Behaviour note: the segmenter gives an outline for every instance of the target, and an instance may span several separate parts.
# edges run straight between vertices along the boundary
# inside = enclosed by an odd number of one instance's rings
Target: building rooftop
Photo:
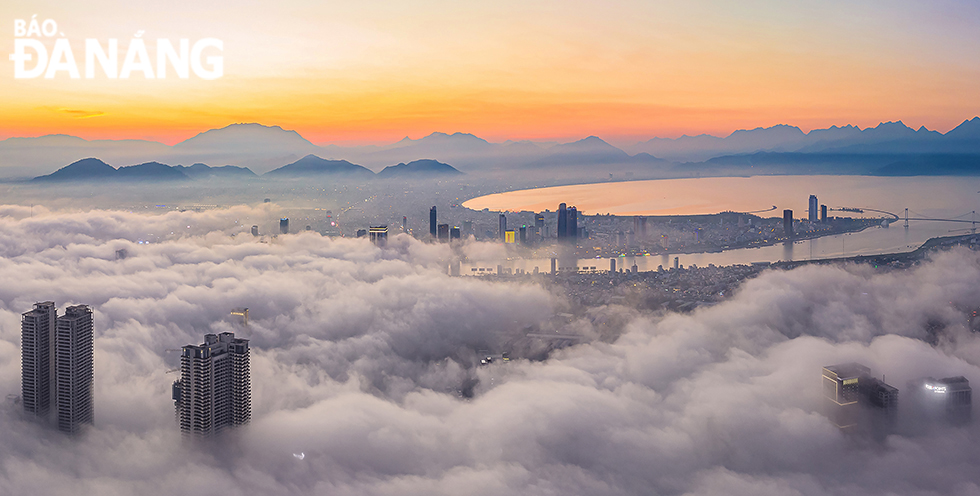
[[[845,380],[870,375],[870,369],[863,365],[853,362],[840,364],[823,367],[823,374],[830,378],[841,380]]]

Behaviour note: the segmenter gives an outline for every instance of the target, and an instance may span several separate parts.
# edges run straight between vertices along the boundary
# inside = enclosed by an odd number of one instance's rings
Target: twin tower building
[[[59,430],[74,434],[94,421],[93,380],[93,350],[94,338],[92,309],[85,305],[68,306],[63,315],[58,316],[54,301],[35,303],[34,309],[22,314],[22,400],[25,412],[34,418],[46,418],[54,409],[54,420]],[[173,383],[172,389],[177,421],[182,433],[195,437],[209,437],[229,427],[248,423],[251,415],[249,359],[248,340],[235,338],[234,333],[226,332],[219,334],[207,334],[202,345],[187,345],[182,348],[180,379]]]
[[[58,316],[54,302],[48,301],[35,304],[34,309],[22,315],[22,400],[26,414],[38,417],[46,417],[53,408],[58,430],[70,433],[78,432],[84,424],[92,424],[94,417],[93,390],[93,321],[91,309],[85,305],[68,306],[62,316]]]

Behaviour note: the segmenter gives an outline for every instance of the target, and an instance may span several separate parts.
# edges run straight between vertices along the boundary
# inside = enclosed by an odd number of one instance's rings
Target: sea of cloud
[[[254,239],[247,226],[276,219],[270,206],[158,214],[116,211],[70,212],[0,206],[0,394],[20,394],[20,316],[36,301],[92,305],[95,313],[95,426],[75,439],[23,417],[9,400],[0,410],[0,494],[230,494],[328,494],[332,495],[477,494],[699,494],[793,495],[852,494],[980,494],[980,432],[975,425],[898,426],[894,435],[877,439],[843,434],[820,414],[820,370],[823,365],[858,360],[901,389],[914,377],[963,375],[980,385],[980,341],[969,327],[969,313],[980,305],[980,257],[966,249],[942,254],[912,270],[881,273],[866,266],[812,266],[789,271],[770,270],[747,282],[726,302],[688,314],[646,313],[616,305],[593,310],[626,317],[618,337],[554,350],[544,359],[477,366],[479,349],[498,351],[524,329],[550,322],[568,303],[535,283],[447,276],[450,248],[394,235],[382,250],[361,239],[329,239],[313,233]],[[169,391],[181,345],[201,342],[206,332],[232,331],[251,340],[252,424],[204,446],[181,441]],[[230,308],[249,307],[252,321],[245,329],[229,319]],[[473,252],[493,251],[493,246],[471,246]],[[588,328],[587,318],[569,325]]]

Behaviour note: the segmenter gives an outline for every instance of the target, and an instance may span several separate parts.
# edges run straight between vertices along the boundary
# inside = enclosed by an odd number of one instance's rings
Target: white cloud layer
[[[807,267],[787,272],[771,271],[743,285],[730,301],[689,315],[645,314],[617,306],[593,311],[627,316],[621,335],[613,342],[596,341],[552,352],[548,359],[475,367],[476,349],[500,351],[527,327],[546,322],[566,304],[537,285],[445,276],[449,249],[396,235],[382,251],[361,240],[331,240],[315,234],[292,235],[262,244],[241,227],[275,219],[266,206],[155,215],[101,211],[65,213],[0,206],[0,392],[20,394],[20,314],[40,300],[93,305],[96,324],[96,426],[76,440],[21,418],[10,404],[0,413],[0,494],[329,494],[333,495],[478,494],[774,494],[980,494],[980,432],[976,426],[911,425],[900,418],[897,433],[881,440],[843,435],[820,414],[820,367],[834,363],[859,360],[899,389],[916,377],[962,375],[980,385],[980,341],[968,326],[968,313],[980,305],[980,258],[970,251],[951,252],[913,270],[882,274],[865,267]],[[180,442],[169,391],[177,356],[165,350],[203,341],[203,333],[236,330],[227,313],[237,306],[249,306],[253,322],[245,334],[252,346],[253,422],[209,449]]]

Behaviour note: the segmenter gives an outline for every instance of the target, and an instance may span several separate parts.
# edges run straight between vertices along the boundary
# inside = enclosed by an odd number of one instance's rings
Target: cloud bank
[[[395,235],[383,251],[362,240],[331,239],[305,233],[260,241],[243,232],[250,224],[275,220],[268,206],[150,215],[118,211],[62,212],[0,206],[0,392],[20,394],[20,314],[40,300],[93,305],[96,324],[96,425],[76,440],[21,418],[12,404],[0,411],[0,493],[5,494],[457,494],[779,494],[979,494],[980,482],[974,463],[980,456],[978,427],[897,425],[896,433],[879,441],[843,435],[820,414],[820,366],[858,360],[899,388],[915,377],[963,375],[980,385],[980,339],[969,329],[968,314],[980,304],[980,258],[968,250],[943,254],[913,270],[881,274],[863,266],[814,267],[768,272],[744,284],[728,302],[690,314],[647,314],[614,305],[590,310],[624,318],[617,337],[552,351],[545,359],[476,366],[478,350],[501,351],[528,327],[545,324],[568,304],[536,284],[447,277],[448,248]],[[178,354],[166,351],[230,329],[252,340],[253,423],[209,447],[183,444],[176,427],[169,391]],[[231,307],[250,307],[250,328],[238,328],[227,318]],[[568,324],[588,334],[588,318]]]

